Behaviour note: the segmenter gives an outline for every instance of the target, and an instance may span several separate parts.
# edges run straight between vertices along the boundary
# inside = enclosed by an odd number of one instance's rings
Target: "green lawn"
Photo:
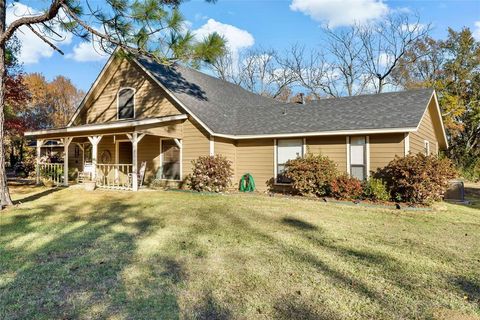
[[[480,203],[472,207],[438,203],[431,212],[412,212],[358,207],[289,198],[246,195],[206,195],[177,192],[125,192],[103,191],[87,192],[80,189],[51,190],[29,187],[15,187],[15,198],[23,203],[0,213],[0,319],[237,319],[266,318],[294,319],[477,319],[480,315]]]

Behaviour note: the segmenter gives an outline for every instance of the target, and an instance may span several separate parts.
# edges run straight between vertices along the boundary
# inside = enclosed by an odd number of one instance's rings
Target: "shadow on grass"
[[[288,320],[292,319],[315,320],[335,320],[340,319],[335,312],[331,310],[327,307],[323,305],[320,306],[318,302],[305,301],[294,295],[287,295],[287,296],[279,298],[275,303],[273,307],[276,320],[277,319],[283,319]]]
[[[457,276],[452,279],[453,284],[459,289],[462,295],[466,296],[469,301],[472,301],[477,304],[478,307],[480,307],[480,282],[477,281],[463,276]]]
[[[38,227],[40,221],[49,221],[53,215],[61,215],[63,220],[46,233],[51,235],[51,239],[33,249],[27,246],[1,248],[0,267],[0,275],[12,274],[11,278],[0,285],[0,319],[10,319],[109,318],[114,316],[129,318],[178,318],[178,304],[174,289],[175,284],[181,282],[184,277],[183,266],[173,258],[159,256],[148,269],[137,268],[139,274],[129,274],[126,270],[136,266],[135,256],[137,239],[148,235],[158,224],[158,219],[145,216],[140,206],[132,206],[112,199],[101,204],[84,202],[80,205],[74,205],[58,208],[54,203],[60,199],[54,199],[51,204],[38,207],[34,215],[22,214],[15,216],[11,223],[2,225],[2,239],[8,233],[15,235],[16,239],[29,234],[43,233]],[[78,216],[77,212],[85,212],[85,206],[91,214]]]
[[[191,313],[192,314],[185,315],[187,319],[218,320],[226,320],[234,318],[230,310],[226,307],[220,304],[214,297],[211,292],[208,291],[203,294],[203,298],[201,300],[194,308]]]
[[[316,230],[318,229],[317,226],[301,220],[289,217],[286,217],[282,219],[282,223],[302,230]]]
[[[21,204],[34,201],[51,194],[59,191],[63,189],[64,188],[51,188],[43,191],[39,192],[36,193],[20,199],[18,199],[14,201],[14,205]]]

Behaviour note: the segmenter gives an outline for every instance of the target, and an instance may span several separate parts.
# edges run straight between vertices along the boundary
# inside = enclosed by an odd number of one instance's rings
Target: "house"
[[[41,154],[41,148],[46,141],[57,140],[63,143],[65,151],[64,172],[76,168],[82,171],[86,163],[94,167],[92,174],[99,187],[122,188],[137,190],[136,181],[140,163],[146,162],[146,180],[157,179],[174,186],[180,185],[192,169],[191,161],[203,155],[222,154],[232,162],[234,171],[233,181],[237,183],[243,174],[251,173],[260,192],[272,186],[281,187],[289,183],[282,177],[285,161],[308,153],[323,153],[335,161],[339,169],[361,179],[368,177],[371,171],[384,166],[395,157],[413,153],[435,154],[447,148],[447,141],[435,91],[427,89],[321,100],[307,103],[283,103],[249,92],[238,86],[181,65],[164,66],[147,57],[125,58],[113,54],[79,106],[67,127],[28,132],[26,135],[37,139],[37,153]],[[62,182],[68,185],[68,176]]]

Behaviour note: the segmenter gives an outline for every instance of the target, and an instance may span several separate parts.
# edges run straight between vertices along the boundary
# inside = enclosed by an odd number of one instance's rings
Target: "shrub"
[[[373,201],[386,201],[390,200],[390,195],[388,191],[386,183],[380,179],[374,178],[375,177],[371,177],[366,181],[365,181],[363,189],[363,194],[366,199],[369,199]]]
[[[14,165],[14,170],[16,175],[26,177],[35,172],[36,168],[36,158],[35,153],[31,151],[27,151],[24,155],[22,161],[18,162]]]
[[[426,156],[422,154],[410,155],[404,157],[397,157],[393,160],[384,168],[378,170],[374,176],[385,181],[392,197],[396,200],[410,203],[427,204],[440,200],[447,189],[449,180],[456,177],[457,173],[451,161],[447,158],[441,159],[434,155]]]
[[[323,196],[329,194],[329,190],[331,182],[338,174],[336,164],[326,156],[307,154],[305,157],[287,161],[285,168],[285,176],[291,180],[293,189],[301,195],[312,195]]]
[[[226,190],[230,184],[233,173],[231,161],[227,160],[224,156],[218,155],[213,156],[202,156],[197,159],[192,161],[193,167],[193,173],[187,178],[189,187],[193,190],[198,191],[217,192],[221,192]]]
[[[363,191],[361,181],[356,178],[350,176],[346,174],[343,174],[332,180],[330,187],[331,195],[338,199],[357,199],[361,197]]]

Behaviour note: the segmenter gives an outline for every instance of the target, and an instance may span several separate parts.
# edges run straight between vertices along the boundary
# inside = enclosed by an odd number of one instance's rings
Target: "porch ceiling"
[[[164,135],[161,133],[169,134],[168,136],[176,137],[182,133],[171,129],[172,126],[167,126],[167,129],[158,131],[153,129],[163,127],[158,125],[171,122],[176,122],[188,119],[186,114],[172,116],[162,117],[139,120],[129,120],[98,124],[90,124],[60,128],[31,131],[26,132],[25,136],[45,139],[49,139],[65,137],[77,137],[95,135],[107,135],[131,132],[136,131],[144,131],[149,134]]]

